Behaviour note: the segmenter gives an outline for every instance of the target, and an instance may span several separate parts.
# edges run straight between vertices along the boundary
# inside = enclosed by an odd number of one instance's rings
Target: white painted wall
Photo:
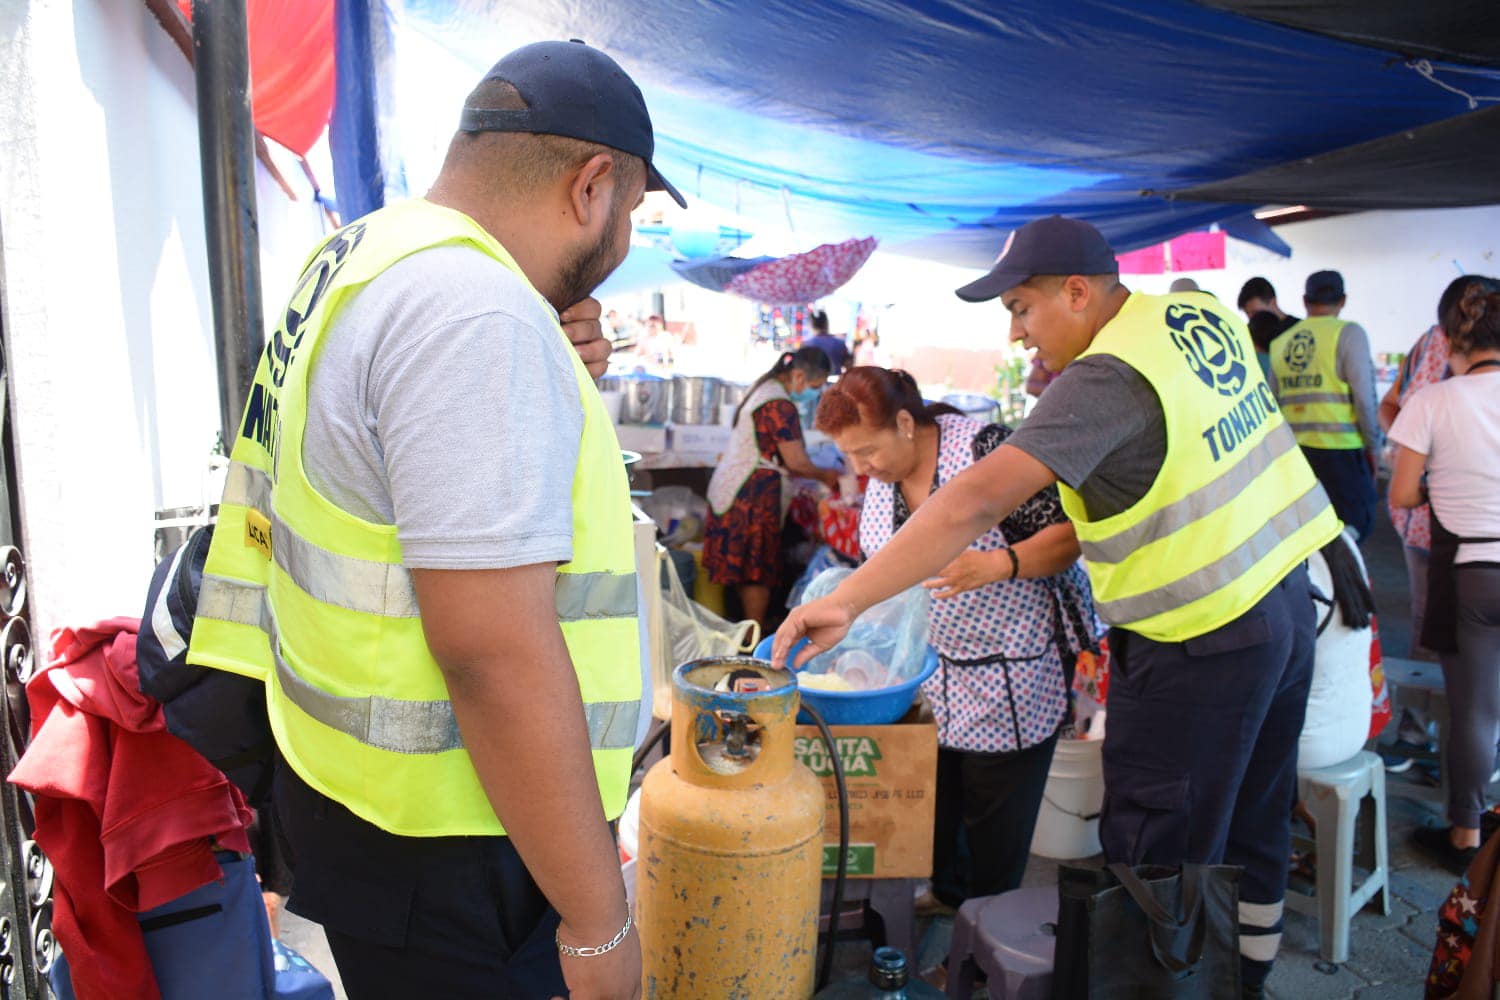
[[[120,614],[140,615],[152,560],[154,510],[200,503],[204,467],[219,425],[192,72],[142,4],[106,0],[7,0],[0,3],[0,227],[5,332],[13,371],[15,432],[20,470],[25,554],[30,568],[37,643],[50,627]],[[262,176],[258,198],[268,301],[279,302],[298,263],[321,229],[311,202],[292,203]]]
[[[1245,280],[1258,274],[1269,279],[1277,290],[1279,303],[1289,314],[1304,315],[1301,298],[1306,277],[1315,270],[1332,269],[1342,272],[1349,300],[1342,316],[1359,322],[1370,332],[1372,352],[1404,352],[1435,320],[1436,303],[1445,286],[1462,273],[1500,275],[1500,206],[1465,209],[1367,212],[1279,226],[1275,231],[1294,248],[1290,259],[1229,239],[1226,270],[1184,273],[1233,305]],[[1127,277],[1130,287],[1153,293],[1165,292],[1176,274]]]

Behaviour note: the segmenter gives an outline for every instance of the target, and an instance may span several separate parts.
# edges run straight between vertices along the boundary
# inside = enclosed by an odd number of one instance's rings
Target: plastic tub
[[[1058,739],[1053,757],[1030,849],[1032,854],[1055,860],[1072,860],[1090,857],[1100,853],[1099,816],[1103,804],[1102,740]]]
[[[910,709],[920,685],[936,671],[939,662],[936,653],[928,647],[921,672],[915,677],[893,686],[867,691],[824,691],[798,687],[801,699],[815,708],[829,725],[884,725],[896,722]],[[753,656],[769,661],[774,636],[768,636],[756,647]],[[810,725],[813,720],[807,713],[799,712],[798,722]],[[800,640],[795,652],[806,640]]]

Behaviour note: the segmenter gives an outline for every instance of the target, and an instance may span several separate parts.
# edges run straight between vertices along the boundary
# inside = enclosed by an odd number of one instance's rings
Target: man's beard
[[[613,259],[614,255],[613,240],[618,224],[617,206],[612,203],[609,223],[604,234],[597,243],[576,253],[562,265],[558,283],[557,301],[552,303],[560,312],[585,299],[618,267],[621,261]]]

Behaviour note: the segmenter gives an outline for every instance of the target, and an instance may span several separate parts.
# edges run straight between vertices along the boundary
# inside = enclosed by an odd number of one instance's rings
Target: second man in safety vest
[[[1304,299],[1307,317],[1284,331],[1272,343],[1269,350],[1276,389],[1286,419],[1313,470],[1326,489],[1338,515],[1363,541],[1373,529],[1377,498],[1374,475],[1382,440],[1378,417],[1373,364],[1366,333],[1360,325],[1338,318],[1347,300],[1341,273],[1325,269],[1307,277]]]
[[[601,343],[594,289],[627,255],[633,212],[647,189],[672,190],[652,166],[653,130],[640,90],[608,55],[577,42],[539,42],[505,56],[468,97],[441,172],[427,197],[388,206],[342,227],[313,254],[263,353],[240,430],[198,604],[189,660],[264,681],[270,726],[285,764],[275,778],[275,808],[290,849],[295,879],[289,909],[322,924],[349,998],[578,996],[622,1000],[639,996],[641,963],[609,822],[624,810],[641,695],[632,514],[617,436],[591,377],[603,369]]]
[[[1112,625],[1109,721],[1104,748],[1105,803],[1099,831],[1107,859],[1127,863],[1225,862],[1244,866],[1240,902],[1242,978],[1247,996],[1260,996],[1279,943],[1299,736],[1311,675],[1315,631],[1304,558],[1339,534],[1340,524],[1286,424],[1258,365],[1248,333],[1228,309],[1201,293],[1134,295],[1120,283],[1113,251],[1099,232],[1086,223],[1055,216],[1030,223],[1013,233],[990,273],[957,292],[970,302],[1001,298],[1010,315],[1010,338],[1034,349],[1045,367],[1061,373],[1008,442],[937,492],[890,542],[827,597],[794,609],[775,639],[776,662],[784,662],[796,639],[806,634],[812,646],[798,660],[840,642],[855,617],[875,603],[938,573],[961,550],[1037,491],[1060,482],[1065,509],[1076,526],[1101,618]]]

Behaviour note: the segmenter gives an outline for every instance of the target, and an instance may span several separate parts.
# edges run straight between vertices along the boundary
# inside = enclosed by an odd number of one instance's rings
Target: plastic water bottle
[[[901,951],[889,947],[875,949],[867,978],[848,980],[834,984],[817,994],[815,1000],[940,1000],[946,996],[943,992],[919,979],[909,979],[906,959]]]

